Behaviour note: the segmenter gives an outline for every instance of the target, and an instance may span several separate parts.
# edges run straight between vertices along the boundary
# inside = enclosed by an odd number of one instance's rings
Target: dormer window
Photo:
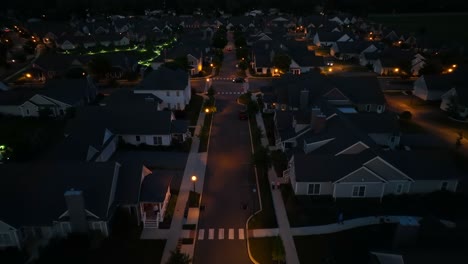
[[[366,104],[366,111],[369,112],[370,112],[371,106],[369,103],[367,106]]]

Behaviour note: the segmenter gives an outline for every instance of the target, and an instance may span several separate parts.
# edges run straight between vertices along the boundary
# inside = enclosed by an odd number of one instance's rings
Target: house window
[[[12,239],[9,233],[0,233],[0,245],[6,246],[7,245],[11,245],[12,243]]]
[[[377,112],[381,113],[383,110],[383,106],[382,105],[378,105],[377,108]]]
[[[180,92],[178,91],[176,91],[176,96],[179,97],[180,96]]]
[[[30,115],[30,113],[29,109],[26,109],[27,116],[28,115]]]
[[[170,96],[170,91],[167,91],[166,94],[168,96]]]
[[[403,184],[399,184],[396,186],[396,190],[395,193],[397,194],[401,194],[403,191]]]
[[[153,137],[154,145],[162,145],[162,137],[158,136],[154,136],[156,137]]]
[[[395,142],[395,136],[391,136],[390,138],[390,142],[393,143]]]
[[[441,189],[442,191],[446,191],[448,187],[448,182],[442,182]]]
[[[308,194],[311,195],[319,195],[320,193],[320,184],[309,184],[308,187]]]
[[[140,136],[136,136],[136,141],[139,142],[140,140]]]
[[[366,186],[353,186],[352,198],[353,197],[363,197],[365,196],[365,192]]]
[[[366,111],[369,112],[370,112],[371,107],[372,106],[368,104],[367,106],[366,104]]]

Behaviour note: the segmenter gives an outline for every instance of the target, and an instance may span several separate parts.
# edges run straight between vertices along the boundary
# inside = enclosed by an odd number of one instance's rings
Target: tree
[[[171,251],[171,255],[169,259],[166,263],[167,264],[189,264],[193,261],[192,260],[189,255],[181,252],[180,249],[176,249],[175,251]]]
[[[271,167],[271,158],[270,158],[268,149],[262,146],[258,146],[258,147],[252,156],[252,161],[255,166],[263,168],[267,168]]]
[[[291,59],[288,55],[284,54],[276,54],[273,58],[273,66],[277,68],[284,73],[289,71],[289,68],[291,63]]]
[[[235,46],[238,47],[245,47],[246,45],[246,41],[245,37],[241,36],[240,36],[236,38],[235,39]]]
[[[106,74],[107,73],[111,70],[112,66],[110,60],[106,57],[102,55],[95,55],[88,64],[89,69],[92,75],[93,75],[98,79],[104,78]]]

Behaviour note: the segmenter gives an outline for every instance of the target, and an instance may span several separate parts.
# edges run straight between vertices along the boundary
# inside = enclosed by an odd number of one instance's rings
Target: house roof
[[[427,90],[438,91],[446,91],[450,90],[453,86],[453,82],[454,80],[453,76],[452,76],[448,74],[443,74],[445,75],[424,75],[420,77],[420,78],[424,79],[427,89]]]
[[[135,89],[136,90],[184,90],[188,84],[188,73],[180,69],[173,70],[166,67],[161,67],[156,70],[150,72],[141,82]]]
[[[398,118],[397,114],[392,112],[387,111],[382,113],[368,112],[361,112],[350,114],[346,114],[347,119],[348,119],[355,125],[368,134],[371,133],[398,133],[399,129],[399,125]]]
[[[371,150],[365,150],[358,154],[332,156],[325,154],[321,154],[317,155],[312,153],[311,154],[307,154],[299,152],[294,154],[296,181],[301,182],[333,182],[338,180],[352,172],[362,167],[363,163],[376,156]]]
[[[173,120],[171,124],[171,132],[174,133],[186,133],[188,130],[189,125],[189,121],[185,120]]]
[[[136,93],[131,89],[123,88],[125,89],[119,89],[113,92],[108,96],[103,99],[100,104],[112,107],[129,107],[128,110],[136,106],[143,104],[154,105],[152,106],[158,107],[156,106],[164,101],[152,93]]]
[[[51,225],[52,221],[58,219],[61,214],[65,212],[67,208],[64,196],[65,191],[72,189],[83,191],[85,208],[102,219],[107,219],[111,189],[114,173],[118,165],[113,162],[90,163],[82,161],[52,162],[42,162],[22,164],[4,164],[0,165],[1,178],[0,190],[0,220],[16,227],[25,226],[38,226]]]
[[[181,172],[178,171],[166,170],[157,170],[146,176],[141,184],[140,199],[141,202],[164,202],[166,192],[170,185],[172,178],[176,177],[177,174]]]
[[[385,98],[381,89],[378,79],[374,76],[359,76],[351,77],[333,76],[329,78],[333,84],[350,99],[353,103],[358,104],[378,104],[382,105],[385,104]]]
[[[95,85],[92,82],[91,78],[83,78],[79,79],[52,79],[47,81],[43,90],[39,93],[53,99],[66,103],[73,106],[79,104],[85,98],[90,97],[92,98],[96,93],[96,89],[92,87]]]
[[[391,164],[395,164],[397,168],[413,179],[418,180],[442,180],[457,179],[461,177],[461,173],[454,162],[450,152],[439,149],[437,150],[425,150],[395,151],[385,152],[380,155]]]
[[[119,204],[136,204],[139,202],[141,186],[141,179],[144,168],[143,162],[139,160],[127,160],[123,159],[118,161],[122,165],[119,172],[119,176],[117,186],[115,197],[115,202]]]
[[[281,140],[286,140],[294,137],[296,134],[295,130],[292,125],[293,121],[293,113],[290,111],[283,111],[277,110],[275,115],[276,121],[277,129],[279,133]]]

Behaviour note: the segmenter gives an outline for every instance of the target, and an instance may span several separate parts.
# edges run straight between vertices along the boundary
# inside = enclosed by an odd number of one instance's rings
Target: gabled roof
[[[141,184],[140,197],[139,202],[164,202],[166,192],[170,185],[172,178],[176,177],[180,173],[179,171],[161,170],[157,170],[146,176]]]
[[[21,164],[0,164],[0,171],[0,190],[0,220],[16,227],[27,226],[50,226],[54,220],[58,220],[59,216],[67,210],[64,195],[65,191],[72,189],[83,191],[84,200],[86,209],[102,219],[106,220],[109,215],[108,210],[114,173],[119,165],[113,162],[102,162],[90,163],[82,161],[66,161],[57,162],[52,161]]]
[[[383,105],[386,101],[377,78],[374,76],[365,76],[343,77],[333,76],[329,78],[333,84],[350,99],[353,103],[358,104],[378,104]]]
[[[90,78],[83,78],[79,79],[56,79],[48,80],[45,85],[43,91],[39,93],[48,97],[68,104],[73,106],[83,101],[83,98],[93,98],[96,93],[95,87]]]
[[[156,70],[150,72],[141,82],[134,90],[163,90],[161,91],[170,90],[183,90],[187,87],[188,83],[188,73],[180,69],[173,70],[166,67],[161,67]]]
[[[163,100],[153,94],[149,93],[134,93],[133,89],[128,89],[119,89],[113,92],[108,96],[103,99],[100,104],[105,105],[112,107],[121,107],[131,109],[136,106],[143,104],[153,105],[155,108],[159,104],[163,102]]]

